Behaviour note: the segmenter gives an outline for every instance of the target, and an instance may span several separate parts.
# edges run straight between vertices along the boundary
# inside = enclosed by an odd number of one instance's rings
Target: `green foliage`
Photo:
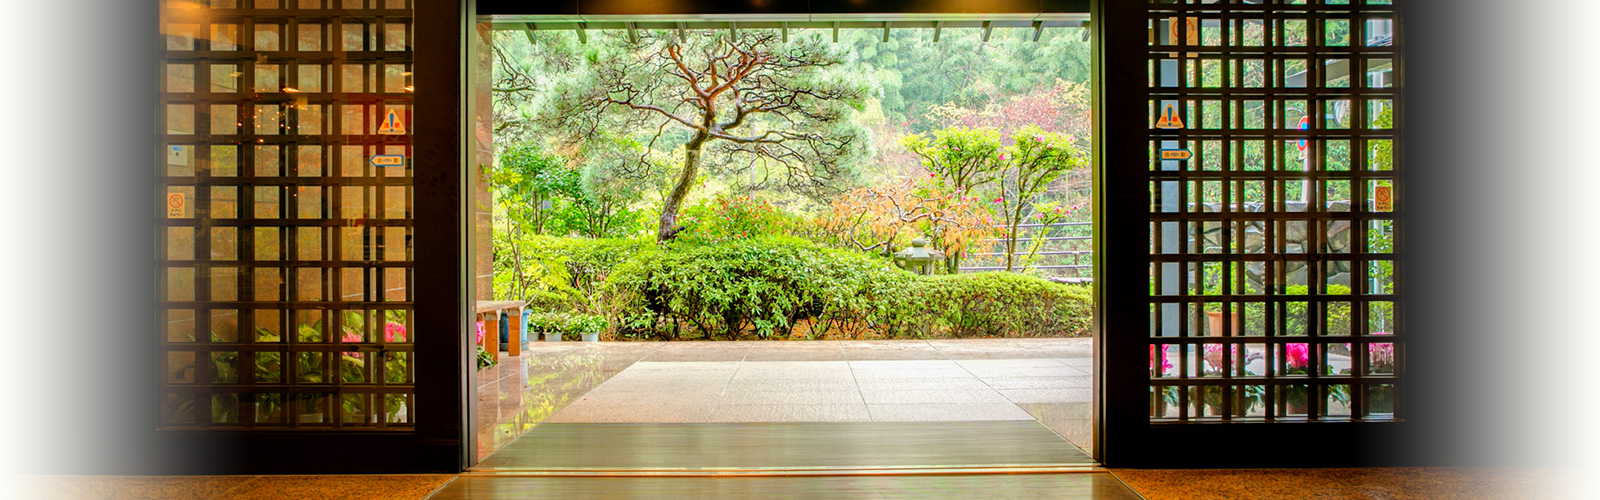
[[[476,361],[477,369],[481,370],[493,367],[497,364],[497,362],[492,354],[483,347],[482,345],[477,346]]]
[[[678,338],[682,327],[692,328],[698,336],[734,338],[751,333],[760,338],[802,336],[892,337],[1081,335],[1088,331],[1091,303],[1087,287],[1059,285],[1035,277],[998,273],[920,276],[897,269],[886,260],[850,251],[826,248],[799,239],[774,237],[731,240],[715,246],[676,245],[668,251],[648,254],[618,266],[606,284],[627,298],[611,316],[626,318],[618,332],[627,337]],[[797,331],[795,327],[804,321],[807,328]]]
[[[528,320],[531,331],[540,334],[559,334],[565,339],[576,340],[583,335],[604,333],[608,328],[610,323],[602,316],[593,314],[580,314],[565,312],[545,312],[532,314]]]
[[[1017,251],[1021,224],[1036,213],[1038,199],[1057,180],[1073,170],[1088,167],[1088,155],[1077,146],[1074,138],[1068,135],[1044,131],[1037,126],[1029,125],[1017,129],[1012,136],[1013,143],[1001,156],[1001,171],[996,202],[999,216],[1006,230],[1005,246],[1006,270],[1026,269],[1026,264],[1032,261],[1036,247],[1023,256],[1023,266],[1015,266],[1014,258]]]
[[[999,132],[991,128],[948,127],[926,134],[906,135],[903,140],[903,145],[920,159],[922,166],[927,169],[939,184],[961,194],[975,194],[977,189],[994,181],[1000,172],[1002,143]]]
[[[1327,326],[1327,333],[1331,335],[1351,335],[1351,307],[1349,302],[1329,302],[1322,319]],[[1293,335],[1310,335],[1312,331],[1308,313],[1310,303],[1291,301],[1286,305],[1286,333]],[[1328,285],[1325,295],[1330,296],[1348,295],[1352,292],[1349,287],[1338,285]],[[1308,295],[1309,287],[1302,285],[1290,285],[1285,288],[1285,295],[1296,296]]]
[[[739,238],[749,238],[791,233],[801,224],[800,220],[773,206],[769,201],[745,195],[719,195],[711,199],[706,199],[688,208],[680,221],[685,230],[678,235],[678,242],[693,245],[713,244]]]
[[[789,333],[807,307],[832,302],[836,295],[844,292],[834,278],[854,260],[858,263],[871,258],[847,251],[827,249],[793,238],[738,238],[711,245],[675,244],[669,251],[642,255],[617,267],[607,284],[630,298],[622,305],[631,311],[647,310],[672,321],[673,325],[690,325],[706,338],[718,335],[736,336],[741,332],[752,329],[759,338]]]
[[[489,169],[490,179],[494,190],[495,202],[502,209],[509,224],[516,224],[512,229],[542,234],[555,217],[557,202],[580,196],[580,172],[569,166],[564,158],[544,151],[536,145],[518,144],[507,148],[498,155],[498,165]]]
[[[898,292],[894,318],[902,336],[920,336],[938,334],[960,337],[1048,336],[1087,334],[1092,322],[1092,292],[1088,286],[1058,284],[1034,277],[1012,273],[987,272],[971,274],[919,276]]]
[[[376,338],[367,338],[382,330],[387,342],[405,342],[409,340],[406,330],[406,312],[401,310],[385,310],[381,324],[368,328],[366,317],[361,311],[345,311],[339,315],[342,344],[376,342]],[[376,354],[342,350],[333,359],[341,383],[370,383],[377,374],[368,368],[369,357]],[[210,384],[239,384],[243,360],[240,351],[212,351],[207,366]],[[329,381],[325,361],[331,356],[323,352],[297,352],[293,356],[295,371],[287,376],[300,383],[319,384]],[[284,380],[283,368],[286,351],[255,351],[249,364],[256,382],[277,383]],[[274,421],[283,419],[281,412],[286,408],[283,394],[246,394],[245,399],[256,403],[256,413]],[[405,383],[410,357],[402,353],[386,352],[382,358],[385,380],[390,383]],[[226,400],[213,401],[210,405],[212,423],[237,423],[239,396],[226,394]],[[298,343],[324,343],[324,324],[321,319],[297,324],[294,330]],[[347,419],[359,418],[367,414],[365,401],[359,396],[340,398],[342,414]],[[402,398],[385,397],[384,413],[390,422],[396,420],[405,403]],[[195,377],[196,365],[192,363],[174,369],[172,378],[179,381],[188,381]],[[257,327],[255,343],[279,343],[282,337],[269,329]],[[193,415],[195,401],[189,400],[166,410],[173,415]],[[214,332],[210,332],[210,343],[227,343],[231,341]],[[174,417],[176,421],[189,417]],[[193,337],[184,339],[193,343]]]

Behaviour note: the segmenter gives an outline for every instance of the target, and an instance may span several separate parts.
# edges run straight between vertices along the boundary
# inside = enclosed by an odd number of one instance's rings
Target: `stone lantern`
[[[936,250],[931,250],[927,248],[928,241],[920,237],[913,240],[910,247],[894,254],[893,259],[899,267],[922,274],[929,274],[930,263],[944,260],[944,254]]]

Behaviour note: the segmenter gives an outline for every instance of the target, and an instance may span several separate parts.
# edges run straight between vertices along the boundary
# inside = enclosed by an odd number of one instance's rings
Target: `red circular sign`
[[[175,193],[169,195],[168,202],[169,207],[176,209],[182,207],[184,203],[184,196],[181,194]]]

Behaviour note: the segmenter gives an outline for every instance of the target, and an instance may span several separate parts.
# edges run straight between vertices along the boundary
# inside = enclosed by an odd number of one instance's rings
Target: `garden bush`
[[[1056,284],[1039,278],[1006,273],[919,276],[894,267],[888,260],[849,250],[828,248],[795,238],[767,237],[728,240],[716,245],[676,244],[666,251],[642,252],[612,269],[604,294],[615,298],[607,315],[616,319],[620,336],[651,338],[682,338],[685,327],[701,337],[846,337],[1039,336],[1086,335],[1092,302],[1087,287]]]
[[[896,302],[893,326],[896,336],[947,335],[957,337],[978,337],[1086,335],[1092,322],[1092,294],[1089,286],[1056,284],[1036,277],[1010,273],[987,272],[971,274],[918,276],[908,284]]]

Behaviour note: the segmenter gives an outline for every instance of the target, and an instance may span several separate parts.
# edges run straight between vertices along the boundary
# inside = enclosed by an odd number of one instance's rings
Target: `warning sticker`
[[[1175,104],[1169,103],[1164,106],[1162,113],[1155,126],[1161,129],[1183,129],[1184,125],[1175,108]]]
[[[1392,187],[1387,185],[1379,185],[1375,187],[1374,196],[1374,210],[1377,212],[1389,212],[1393,211],[1393,198]]]
[[[384,119],[377,132],[382,135],[403,135],[406,133],[405,128],[398,112],[394,110],[389,110]]]
[[[184,193],[168,193],[166,205],[168,218],[180,218],[185,217],[185,209],[186,201]]]

